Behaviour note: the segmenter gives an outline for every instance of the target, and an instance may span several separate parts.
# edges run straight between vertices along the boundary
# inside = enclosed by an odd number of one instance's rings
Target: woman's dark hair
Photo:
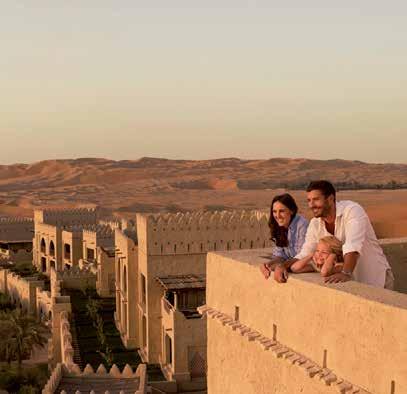
[[[284,247],[288,246],[288,228],[280,227],[276,221],[273,214],[273,206],[275,202],[279,202],[288,208],[292,213],[290,223],[296,215],[298,211],[297,205],[293,197],[290,194],[286,193],[284,194],[275,196],[272,201],[270,211],[270,215],[269,224],[271,235],[271,240],[273,240],[278,247]]]

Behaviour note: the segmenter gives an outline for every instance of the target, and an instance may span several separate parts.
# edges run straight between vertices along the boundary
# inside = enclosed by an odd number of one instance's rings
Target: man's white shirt
[[[378,241],[370,221],[364,209],[357,203],[350,201],[340,201],[336,203],[336,215],[334,236],[343,242],[343,255],[352,252],[359,252],[359,258],[352,276],[354,280],[378,287],[384,287],[386,275],[386,271],[391,268]],[[327,230],[324,221],[320,218],[313,218],[310,222],[306,235],[305,241],[300,252],[294,258],[301,259],[313,254],[320,239],[325,236],[332,235]]]

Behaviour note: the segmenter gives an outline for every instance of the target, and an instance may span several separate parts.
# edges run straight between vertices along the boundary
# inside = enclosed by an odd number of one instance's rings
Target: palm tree
[[[13,347],[12,340],[14,326],[10,320],[4,320],[5,313],[2,313],[0,317],[0,360],[5,361],[10,365],[14,357]]]
[[[5,361],[17,360],[19,372],[20,371],[23,358],[31,353],[35,347],[44,347],[47,342],[47,329],[41,324],[36,321],[35,318],[22,311],[21,309],[16,309],[10,312],[0,312],[0,355],[2,353],[5,357]],[[1,335],[1,334],[7,332],[7,334]]]

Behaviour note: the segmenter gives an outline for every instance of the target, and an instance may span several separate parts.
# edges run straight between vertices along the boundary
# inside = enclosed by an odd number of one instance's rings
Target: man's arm
[[[359,256],[359,252],[350,252],[344,255],[344,262],[342,271],[331,275],[326,277],[325,282],[328,283],[334,283],[345,282],[351,280],[353,271],[355,269]]]
[[[306,240],[302,239],[302,243],[303,244],[299,245],[300,249],[297,253],[295,257],[296,260],[302,259],[314,253],[317,244],[319,240],[317,232],[318,232],[318,223],[314,218],[309,224],[305,234],[305,239]]]
[[[343,246],[344,263],[342,272],[331,275],[325,278],[325,282],[330,283],[346,282],[352,279],[352,274],[357,264],[358,259],[362,250],[363,245],[366,238],[367,225],[369,220],[365,211],[360,205],[356,204],[351,208],[344,219],[345,231],[345,242]]]

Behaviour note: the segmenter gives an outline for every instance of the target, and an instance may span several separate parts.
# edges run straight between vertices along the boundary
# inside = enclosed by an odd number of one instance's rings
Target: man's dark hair
[[[327,198],[331,195],[333,195],[335,200],[336,200],[336,191],[334,187],[331,182],[324,180],[317,180],[315,181],[311,181],[306,190],[308,192],[315,190],[317,190],[321,191],[323,195]]]
[[[271,235],[271,239],[275,242],[276,246],[283,247],[288,246],[288,229],[279,226],[275,219],[273,215],[273,206],[275,202],[280,202],[285,206],[292,211],[292,214],[290,222],[291,223],[298,211],[297,205],[293,197],[290,194],[286,193],[284,194],[275,196],[272,201],[270,211],[270,215],[269,224]]]

